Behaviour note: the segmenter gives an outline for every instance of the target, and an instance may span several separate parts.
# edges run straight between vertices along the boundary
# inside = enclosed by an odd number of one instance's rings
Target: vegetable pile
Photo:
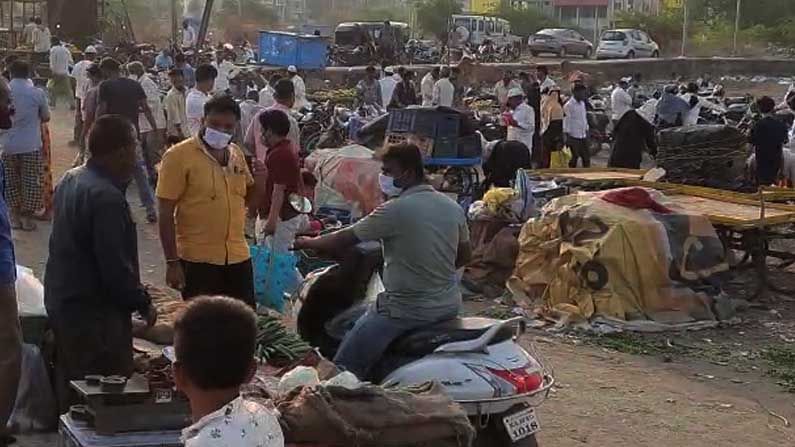
[[[307,343],[296,333],[288,329],[282,322],[278,316],[268,315],[259,315],[257,321],[257,330],[256,355],[263,361],[275,366],[282,366],[304,357],[307,353],[311,351],[312,347]]]
[[[308,99],[318,102],[330,101],[336,103],[351,103],[355,101],[357,97],[357,93],[356,89],[352,88],[350,89],[322,90],[315,91],[308,95]]]

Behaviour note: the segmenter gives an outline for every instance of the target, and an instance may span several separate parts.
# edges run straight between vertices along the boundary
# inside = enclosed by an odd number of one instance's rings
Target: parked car
[[[643,31],[635,29],[618,29],[614,30],[607,30],[602,33],[600,41],[596,51],[596,59],[611,59],[622,58],[626,59],[643,58],[657,58],[661,55],[659,45],[655,42]]]
[[[537,56],[541,53],[551,53],[563,58],[568,55],[580,55],[586,58],[590,58],[593,53],[593,44],[582,36],[579,32],[569,29],[550,28],[552,29],[543,29],[530,36],[528,40],[528,46],[530,51],[533,56]]]

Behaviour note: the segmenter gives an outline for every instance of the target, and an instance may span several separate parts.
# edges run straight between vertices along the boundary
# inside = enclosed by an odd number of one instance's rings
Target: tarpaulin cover
[[[648,320],[663,323],[680,323],[716,319],[712,309],[713,298],[692,288],[717,281],[718,273],[728,270],[723,247],[713,227],[705,216],[688,213],[656,190],[634,188],[629,194],[621,194],[625,198],[637,197],[644,207],[627,207],[603,200],[604,193],[583,192],[555,199],[544,207],[541,216],[526,223],[519,236],[520,249],[510,287],[528,294],[543,289],[544,309],[553,315],[563,315],[589,320],[597,316],[621,320]],[[659,214],[652,209],[671,211]]]
[[[351,215],[356,218],[366,215],[383,202],[383,198],[378,181],[378,176],[381,170],[381,162],[373,158],[373,151],[363,146],[357,145],[351,145],[336,149],[315,150],[306,160],[306,167],[312,170],[318,181],[315,191],[315,209],[332,208],[351,211]]]

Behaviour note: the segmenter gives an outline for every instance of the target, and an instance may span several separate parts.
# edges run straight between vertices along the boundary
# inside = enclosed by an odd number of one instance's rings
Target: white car
[[[661,55],[659,45],[655,42],[643,31],[635,29],[616,29],[614,30],[607,30],[602,33],[596,52],[596,59],[619,59],[650,58],[657,58]]]

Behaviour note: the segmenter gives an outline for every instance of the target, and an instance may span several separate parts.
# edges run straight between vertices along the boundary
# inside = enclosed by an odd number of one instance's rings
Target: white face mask
[[[204,142],[214,149],[219,150],[225,149],[231,141],[232,135],[207,127],[205,130],[203,138]]]
[[[379,174],[379,183],[381,191],[388,197],[396,197],[402,193],[403,189],[395,186],[393,177],[382,174]]]

